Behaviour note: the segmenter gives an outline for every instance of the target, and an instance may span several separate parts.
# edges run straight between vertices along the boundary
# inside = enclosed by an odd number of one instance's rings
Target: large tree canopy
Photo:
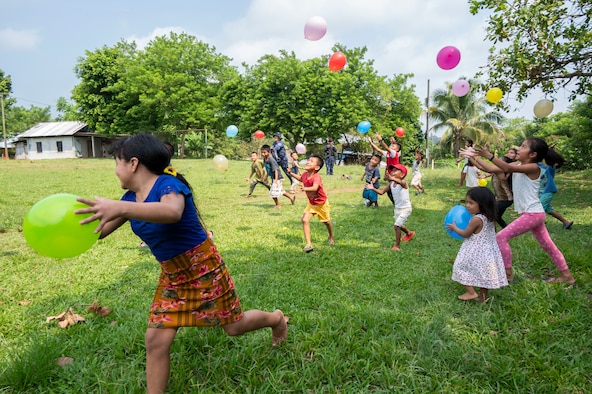
[[[516,90],[518,99],[524,99],[532,89],[537,88],[550,95],[565,87],[569,91],[571,100],[582,94],[589,95],[592,89],[592,2],[588,0],[471,0],[471,13],[476,14],[482,10],[492,12],[488,19],[486,38],[495,44],[490,50],[490,55],[486,69],[492,86],[498,86],[505,91]]]

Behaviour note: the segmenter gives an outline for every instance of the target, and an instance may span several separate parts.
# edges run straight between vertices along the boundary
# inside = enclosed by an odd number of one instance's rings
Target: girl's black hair
[[[152,173],[158,175],[164,174],[164,170],[170,165],[170,161],[173,153],[171,150],[172,145],[168,145],[155,136],[150,134],[137,134],[116,142],[111,149],[111,153],[116,158],[128,161],[135,157]],[[193,196],[193,189],[186,179],[182,174],[177,173],[176,178],[178,179],[190,189]],[[203,221],[194,198],[192,198],[195,207],[200,221],[203,225]]]
[[[559,168],[565,164],[565,159],[556,151],[551,147],[549,147],[549,150],[546,157],[545,158],[545,163],[550,166],[554,166],[557,168]]]
[[[485,187],[475,187],[467,190],[467,196],[469,197],[477,203],[479,207],[479,212],[485,216],[489,221],[494,222],[497,216],[497,207],[496,200],[495,196],[489,188]]]

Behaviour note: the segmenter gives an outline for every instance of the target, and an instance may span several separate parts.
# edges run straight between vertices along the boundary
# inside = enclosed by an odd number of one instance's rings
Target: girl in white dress
[[[501,253],[496,240],[495,226],[496,212],[496,203],[494,194],[487,187],[477,187],[468,190],[465,201],[466,208],[473,215],[466,229],[462,230],[454,222],[445,226],[450,230],[455,232],[465,238],[454,263],[453,268],[452,280],[456,281],[465,286],[467,292],[457,297],[461,300],[468,300],[477,299],[481,302],[486,302],[489,289],[496,289],[508,285],[506,274]],[[474,287],[480,287],[480,293],[475,292]]]

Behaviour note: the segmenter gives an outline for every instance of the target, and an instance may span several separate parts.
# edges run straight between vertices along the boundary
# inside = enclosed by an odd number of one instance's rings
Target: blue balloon
[[[454,223],[459,228],[463,230],[466,229],[472,217],[472,216],[468,211],[465,206],[458,204],[451,209],[446,215],[444,222],[444,226]],[[450,230],[445,227],[448,234],[455,239],[464,240],[465,238],[455,232]]]
[[[234,137],[236,136],[238,132],[238,128],[234,125],[231,125],[227,127],[226,131],[226,135],[229,137]]]
[[[362,133],[366,133],[370,130],[371,126],[371,123],[368,121],[361,121],[358,125],[358,131]]]

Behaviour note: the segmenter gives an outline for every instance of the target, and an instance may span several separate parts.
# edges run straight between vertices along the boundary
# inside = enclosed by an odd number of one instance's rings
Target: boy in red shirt
[[[292,176],[302,182],[301,190],[305,192],[309,200],[302,216],[303,229],[306,243],[306,245],[303,249],[304,252],[308,253],[314,250],[311,240],[310,227],[310,221],[313,215],[318,215],[319,221],[326,225],[328,232],[328,241],[330,245],[334,245],[334,241],[332,224],[330,220],[330,208],[328,198],[323,188],[321,176],[318,173],[324,164],[324,160],[319,155],[311,155],[307,161],[305,167],[305,171],[301,174],[292,174]]]

